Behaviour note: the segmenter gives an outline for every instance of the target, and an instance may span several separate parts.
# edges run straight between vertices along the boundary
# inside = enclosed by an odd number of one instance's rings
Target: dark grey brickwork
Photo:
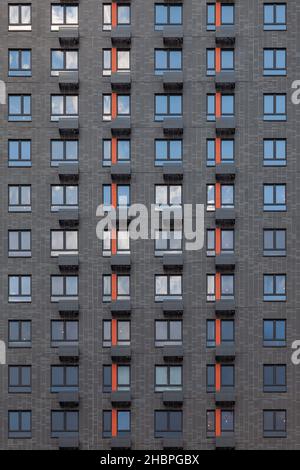
[[[299,42],[300,3],[296,0],[288,0],[288,30],[284,32],[263,32],[263,0],[236,0],[236,139],[236,305],[236,379],[235,432],[237,449],[300,449],[300,411],[299,407],[300,369],[292,365],[290,346],[300,331],[298,315],[300,254],[297,238],[299,231],[299,146],[298,129],[300,108],[292,105],[289,98],[292,81],[300,77]],[[50,138],[58,138],[57,124],[50,122],[50,94],[59,92],[57,79],[50,76],[50,49],[59,47],[57,34],[50,31],[50,0],[32,0],[33,22],[32,32],[7,32],[7,4],[7,0],[0,4],[0,79],[7,82],[7,93],[32,92],[32,123],[8,123],[6,106],[0,108],[1,239],[0,338],[7,339],[8,319],[32,319],[33,334],[31,350],[8,350],[8,364],[33,364],[32,394],[26,395],[9,394],[7,390],[7,366],[0,366],[0,449],[57,449],[57,440],[50,437],[50,410],[59,408],[56,397],[50,393],[50,364],[59,363],[56,350],[50,347],[50,319],[59,318],[55,305],[50,303],[50,274],[58,274],[57,261],[50,258],[50,229],[59,227],[50,209],[50,185],[58,182],[57,170],[50,167]],[[80,448],[85,449],[109,449],[109,440],[102,438],[102,409],[111,409],[109,398],[102,393],[102,365],[111,363],[109,351],[102,349],[102,319],[110,316],[109,305],[102,305],[101,274],[110,272],[110,261],[102,257],[101,246],[95,235],[97,205],[101,202],[101,184],[110,183],[110,170],[101,166],[101,139],[111,134],[101,118],[101,94],[111,91],[109,78],[102,77],[101,62],[102,47],[111,47],[110,33],[102,31],[102,0],[80,0],[80,229],[80,407]],[[162,362],[161,351],[154,348],[154,320],[162,317],[161,306],[154,302],[154,275],[163,272],[161,260],[154,257],[154,241],[138,242],[132,244],[132,442],[133,449],[161,449],[161,439],[154,439],[154,409],[164,409],[160,394],[154,394],[154,365]],[[206,47],[215,47],[215,34],[206,31],[206,0],[184,0],[184,42],[183,46],[184,104],[184,203],[205,203],[206,184],[214,181],[214,169],[206,167],[206,139],[215,136],[214,124],[206,122],[206,93],[215,91],[213,78],[206,76]],[[154,167],[153,139],[163,136],[161,125],[153,122],[153,94],[163,90],[160,78],[154,76],[154,48],[163,46],[161,35],[153,27],[154,0],[132,0],[132,31],[131,62],[132,90],[132,201],[142,203],[154,203],[154,185],[163,182],[162,170]],[[184,372],[183,437],[185,449],[215,449],[214,439],[206,439],[206,409],[215,409],[213,396],[206,394],[206,364],[214,363],[214,352],[206,350],[206,319],[215,317],[213,304],[206,304],[206,273],[214,272],[214,261],[204,251],[184,253]],[[273,136],[288,137],[288,164],[286,168],[264,168],[262,164],[262,139]],[[288,371],[288,393],[265,395],[262,390],[262,367],[264,363],[286,363]],[[288,77],[264,78],[262,74],[263,48],[267,46],[286,47],[288,52]],[[266,123],[262,121],[263,92],[285,92],[288,97],[288,123]],[[32,273],[32,303],[23,305],[9,305],[7,301],[7,274]],[[32,259],[19,260],[7,258],[7,231],[12,228],[32,228]],[[7,78],[7,49],[17,47],[32,48],[33,78]],[[262,231],[264,227],[287,227],[287,258],[262,258]],[[286,318],[288,327],[286,349],[262,349],[262,328],[263,318]],[[32,440],[13,440],[7,438],[7,413],[8,409],[32,409]],[[32,185],[32,214],[7,214],[7,184],[28,183]],[[32,169],[7,168],[7,139],[14,138],[32,138]],[[263,183],[286,183],[288,212],[284,214],[264,214],[262,208]],[[265,408],[287,409],[287,439],[263,439],[262,412]],[[264,272],[287,273],[287,303],[263,303],[262,280]],[[208,213],[205,227],[214,227],[214,215]]]

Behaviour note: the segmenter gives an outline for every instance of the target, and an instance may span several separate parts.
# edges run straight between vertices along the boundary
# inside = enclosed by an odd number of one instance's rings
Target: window
[[[31,438],[31,411],[23,411],[17,410],[19,411],[8,411],[8,438]]]
[[[129,346],[130,344],[131,333],[130,324],[130,320],[117,320],[117,325],[116,329],[117,333],[117,345]],[[103,320],[103,347],[111,347],[112,341],[111,320]]]
[[[166,437],[174,437],[182,435],[182,411],[155,411],[155,438]]]
[[[52,320],[51,323],[51,343],[52,347],[56,347],[64,344],[69,345],[77,345],[79,338],[79,326],[78,321],[74,320]]]
[[[277,184],[273,185],[269,184],[264,184],[264,211],[286,211],[286,185],[282,184]]]
[[[219,245],[220,253],[234,254],[234,245],[235,239],[234,234],[234,230],[230,229],[219,229]],[[207,256],[216,256],[216,233],[215,229],[207,229]]]
[[[178,391],[182,390],[182,366],[155,366],[155,392],[172,391]]]
[[[120,365],[116,364],[116,391],[130,391],[130,366],[124,365]],[[112,392],[112,365],[103,365],[103,392]]]
[[[278,438],[282,437],[282,438],[286,437],[287,432],[286,427],[287,423],[287,419],[286,410],[263,410],[263,433],[264,437],[269,438],[273,437]]]
[[[182,345],[182,320],[155,320],[155,347],[162,347],[168,345]]]
[[[116,21],[118,26],[126,26],[130,25],[131,18],[130,11],[130,5],[122,4],[123,5],[117,4],[116,11]],[[103,7],[103,30],[110,31],[112,27],[112,7],[111,3],[109,4],[104,4]]]
[[[31,113],[31,95],[8,95],[8,121],[31,121],[32,118]]]
[[[8,324],[8,337],[9,347],[27,348],[31,346],[31,321],[25,320],[11,320]]]
[[[209,410],[206,414],[206,423],[207,437],[215,437],[215,411],[213,410]]]
[[[168,298],[175,299],[182,299],[182,275],[155,275],[155,301],[162,301]]]
[[[51,211],[57,211],[60,209],[71,209],[78,208],[78,186],[73,186],[61,185],[59,186],[51,186]]]
[[[265,273],[264,278],[264,301],[286,301],[286,274],[274,274],[270,275]]]
[[[287,143],[286,139],[264,139],[264,155],[263,153],[264,160],[264,166],[286,166],[287,148]]]
[[[177,49],[173,50],[163,49],[155,49],[155,74],[158,75],[162,74],[167,71],[178,71],[182,70],[182,51]]]
[[[162,208],[165,206],[181,206],[182,202],[182,186],[180,185],[166,185],[162,186],[160,185],[156,185],[155,188],[155,204],[158,206],[162,206]]]
[[[112,5],[111,3],[109,4],[103,4],[102,17],[102,24],[103,30],[111,30],[112,22]]]
[[[51,156],[51,166],[57,166],[61,163],[70,162],[77,162],[78,160],[79,148],[79,144],[77,140],[51,140],[51,150],[50,148]]]
[[[213,274],[207,274],[207,301],[215,301],[215,275]]]
[[[116,280],[116,294],[118,300],[126,300],[130,299],[130,275],[117,275]],[[106,302],[111,301],[112,287],[112,279],[111,275],[103,275],[103,301]]]
[[[230,433],[234,432],[234,411],[221,410],[221,433],[227,434],[225,433]]]
[[[224,208],[234,208],[234,185],[226,185],[222,184],[221,187],[221,207]]]
[[[221,3],[220,18],[220,24],[223,26],[233,25],[234,23],[234,6],[233,4]],[[207,4],[207,30],[214,31],[216,30],[216,4]]]
[[[11,229],[8,233],[8,257],[31,257],[31,230],[19,230],[15,231]]]
[[[234,61],[234,49],[221,49],[219,58],[220,68],[220,72],[234,71],[235,66]],[[215,49],[207,49],[207,76],[214,76],[216,73],[216,55],[217,53]]]
[[[9,5],[9,28],[8,26],[9,31],[31,31],[31,4],[15,4],[13,5]]]
[[[51,30],[58,30],[60,26],[67,27],[74,27],[78,26],[78,6],[73,5],[69,5],[53,4],[51,7]]]
[[[67,298],[77,300],[78,296],[78,276],[73,275],[71,276],[62,276],[53,275],[51,278],[51,301],[56,302],[60,300],[63,300]]]
[[[208,365],[206,368],[206,386],[207,392],[213,392],[215,391],[216,383],[216,379],[215,366],[213,365]]]
[[[116,97],[116,106],[117,116],[112,116],[112,95],[110,94],[105,94],[104,93],[102,102],[103,108],[103,120],[106,121],[110,121],[112,118],[126,116],[130,116],[130,95],[124,95],[118,94]]]
[[[234,299],[234,275],[228,274],[221,274],[220,278],[221,288],[221,299]]]
[[[287,30],[286,21],[286,4],[284,3],[280,4],[270,3],[264,5],[264,30]]]
[[[59,437],[64,434],[68,432],[68,435],[77,435],[79,431],[79,411],[51,411],[51,437]]]
[[[51,366],[51,392],[55,393],[63,391],[66,392],[74,392],[78,391],[79,387],[79,370],[78,366],[58,366],[54,365],[56,366]]]
[[[31,393],[31,366],[22,366],[18,365],[16,366],[8,366],[8,389],[9,393]]]
[[[286,375],[286,365],[263,365],[263,386],[264,392],[287,392]]]
[[[234,365],[225,365],[223,363],[220,367],[220,381],[221,389],[223,390],[227,388],[233,388],[235,384],[235,372]],[[214,392],[216,389],[216,370],[215,365],[207,365],[207,392]]]
[[[117,205],[118,207],[123,206],[128,207],[130,204],[130,185],[117,185]],[[103,204],[106,206],[108,211],[111,206],[112,202],[111,191],[111,185],[103,185]]]
[[[8,167],[31,167],[31,140],[8,140]]]
[[[78,50],[64,50],[56,49],[51,51],[51,75],[53,76],[58,75],[62,71],[78,71]]]
[[[181,139],[173,140],[159,139],[155,139],[155,166],[159,166],[169,162],[182,162],[182,157],[183,143]]]
[[[8,278],[9,293],[8,300],[10,302],[31,302],[31,275],[9,275]]]
[[[122,49],[103,49],[102,56],[103,76],[109,76],[113,72],[130,72],[130,50]],[[112,70],[112,55],[115,62],[115,70]]]
[[[30,77],[32,73],[31,72],[31,50],[27,49],[10,49],[8,55],[9,53],[9,65],[8,76],[13,77],[21,76],[24,77]]]
[[[116,410],[116,418],[117,435],[120,436],[129,435],[131,431],[131,412],[127,410]],[[102,434],[104,438],[111,437],[112,433],[112,411],[103,411],[103,415],[102,424],[103,422]]]
[[[155,253],[158,255],[162,255],[167,252],[182,252],[182,231],[169,231],[171,232],[163,231],[155,231]]]
[[[286,347],[286,320],[269,320],[263,320],[263,343],[264,347]]]
[[[286,94],[264,94],[264,121],[286,121],[287,117],[286,110]]]
[[[264,49],[264,75],[267,76],[281,75],[285,76],[287,74],[286,67],[286,49]]]
[[[130,25],[131,20],[131,16],[130,5],[118,5],[117,8],[117,25],[120,26],[126,26]]]
[[[9,212],[31,212],[31,186],[27,185],[25,186],[9,186],[8,190],[9,194],[9,209],[8,207]]]
[[[220,117],[224,118],[225,117],[234,117],[235,111],[234,112],[235,104],[235,99],[234,95],[226,94],[222,94],[220,98]],[[207,121],[216,121],[216,94],[207,94]]]
[[[115,233],[116,246],[117,250],[117,254],[121,253],[125,254],[129,254],[130,252],[130,236],[129,231],[125,231],[117,230]],[[112,233],[109,231],[104,231],[103,248],[103,255],[106,256],[111,256],[112,252]]]
[[[263,233],[264,249],[264,256],[286,256],[286,230],[282,229],[264,229]]]
[[[116,145],[114,148],[116,155],[114,155],[117,163],[122,163],[122,162],[126,163],[130,162],[131,158],[131,143],[129,139],[116,139]],[[103,139],[102,151],[103,163],[104,166],[110,166],[112,163],[112,143],[111,139]]]
[[[61,118],[66,117],[78,117],[78,95],[51,95],[51,121],[57,121]]]
[[[234,139],[220,139],[217,141],[214,139],[207,139],[207,166],[214,166],[216,162],[216,154],[218,149],[218,156],[221,163],[234,163],[234,152],[235,154]]]
[[[233,345],[235,341],[235,335],[234,320],[220,320],[220,336],[221,344],[228,344]],[[214,348],[216,345],[216,324],[215,320],[207,320],[207,348]]]
[[[172,5],[160,4],[155,4],[155,29],[158,30],[164,29],[163,28],[168,25],[177,26],[182,24],[182,17],[183,9],[181,4],[177,5],[171,4]]]
[[[155,121],[163,121],[165,117],[170,117],[177,118],[182,116],[182,95],[161,95],[155,94]]]
[[[78,230],[51,230],[51,256],[57,256],[60,254],[78,254]]]

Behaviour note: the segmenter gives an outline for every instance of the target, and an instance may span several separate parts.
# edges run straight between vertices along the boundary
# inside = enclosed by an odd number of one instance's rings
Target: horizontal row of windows
[[[183,24],[183,4],[172,4],[168,5],[160,3],[154,4],[154,19],[155,29],[159,30],[168,25],[174,25],[178,26]],[[287,7],[286,3],[265,3],[263,7],[263,22],[264,30],[287,30],[286,20],[287,12]],[[69,26],[79,26],[79,7],[75,5],[71,5],[51,4],[51,29],[55,29],[60,26],[64,25]],[[31,4],[9,4],[9,30],[31,30],[32,19]],[[221,3],[220,20],[221,25],[234,25],[235,21],[235,4]],[[131,24],[131,8],[129,4],[117,5],[116,16],[117,25],[127,26]],[[110,30],[112,26],[112,8],[111,3],[103,5],[102,23],[104,30]],[[207,30],[216,30],[216,5],[212,3],[207,5]]]

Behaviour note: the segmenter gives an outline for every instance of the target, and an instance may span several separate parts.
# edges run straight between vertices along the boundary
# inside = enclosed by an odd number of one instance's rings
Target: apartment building
[[[300,251],[297,244],[299,198],[298,127],[300,109],[291,102],[291,83],[300,76],[298,27],[300,15],[300,2],[269,0],[44,0],[2,1],[0,7],[0,78],[6,85],[6,105],[0,105],[1,233],[0,339],[6,343],[7,363],[0,366],[0,449],[37,449],[130,450],[299,449],[300,410],[297,393],[300,388],[300,370],[291,363],[291,345],[300,327],[297,308],[300,304],[298,281]],[[155,207],[157,212],[187,204],[205,204],[205,247],[196,251],[186,250],[184,235],[174,224],[167,231],[162,225],[154,240],[131,240],[128,226],[107,231],[102,241],[96,235],[98,205],[119,209],[137,203]]]

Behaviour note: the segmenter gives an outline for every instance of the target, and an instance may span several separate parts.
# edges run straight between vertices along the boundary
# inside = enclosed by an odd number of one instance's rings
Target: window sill
[[[20,298],[20,297],[11,296],[11,298],[10,296],[8,300],[10,304],[11,303],[30,303],[32,299],[31,300],[31,296],[25,297]]]

